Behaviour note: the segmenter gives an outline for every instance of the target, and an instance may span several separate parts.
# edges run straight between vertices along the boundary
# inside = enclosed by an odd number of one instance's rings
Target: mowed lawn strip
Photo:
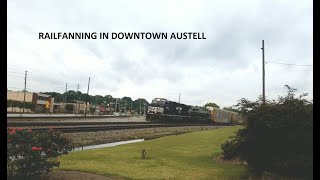
[[[184,134],[176,136],[169,136],[143,142],[112,147],[97,149],[74,152],[60,158],[61,164],[59,170],[73,170],[105,175],[111,177],[117,177],[125,179],[239,179],[248,175],[244,166],[220,161],[215,161],[213,157],[217,157],[221,155],[222,151],[220,147],[229,137],[234,135],[234,132],[242,126],[233,126],[213,130],[201,131]],[[147,153],[146,159],[141,159],[141,149],[145,149]]]

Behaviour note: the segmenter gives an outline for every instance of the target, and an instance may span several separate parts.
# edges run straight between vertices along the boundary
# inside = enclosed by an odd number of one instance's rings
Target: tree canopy
[[[219,108],[221,107],[216,104],[217,103],[210,102],[208,104],[207,102],[204,106],[205,108],[209,106],[212,107]]]
[[[286,85],[287,91],[287,95],[283,97],[281,95],[277,100],[267,101],[263,105],[261,97],[256,101],[250,101],[246,99],[240,99],[238,104],[234,106],[241,114],[245,116],[246,122],[244,128],[239,130],[233,138],[225,143],[221,146],[224,153],[224,158],[228,159],[238,157],[247,162],[249,166],[259,172],[266,171],[271,171],[281,175],[307,177],[308,179],[312,177],[313,165],[313,103],[303,98],[308,95],[304,93],[297,97],[295,95],[296,89]]]

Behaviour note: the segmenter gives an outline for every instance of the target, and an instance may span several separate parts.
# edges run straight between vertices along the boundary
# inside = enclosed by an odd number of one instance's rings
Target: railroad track
[[[149,122],[92,122],[88,121],[84,122],[79,121],[75,122],[71,122],[51,121],[41,121],[35,122],[37,121],[32,122],[28,121],[16,121],[12,122],[8,121],[7,124],[8,127],[25,127],[44,126],[70,126],[87,125],[85,126],[94,125],[121,125],[128,124],[126,125],[143,124],[152,124]]]
[[[100,131],[118,130],[131,129],[137,129],[150,128],[169,127],[173,127],[192,126],[199,126],[203,127],[208,126],[216,126],[218,125],[210,124],[154,124],[148,123],[150,124],[129,124],[115,125],[87,126],[66,126],[54,127],[51,129],[57,130],[61,132],[81,132]],[[34,131],[49,131],[47,130],[51,127],[31,127],[27,129],[30,129]]]
[[[48,115],[46,116],[7,116],[7,120],[31,120],[38,119],[36,120],[43,119],[77,119],[98,119],[115,118],[127,118],[134,117],[136,116],[125,115],[111,116],[101,116],[97,115],[93,116],[89,115],[91,116],[54,116]]]

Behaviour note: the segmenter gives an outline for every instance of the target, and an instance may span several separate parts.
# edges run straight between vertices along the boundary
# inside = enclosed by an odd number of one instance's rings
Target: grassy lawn
[[[213,157],[217,157],[221,155],[220,145],[224,142],[238,130],[240,126],[229,127],[212,130],[194,132],[176,136],[169,136],[143,142],[112,147],[74,152],[60,158],[61,164],[59,170],[73,170],[105,175],[111,177],[117,177],[125,179],[240,179],[248,175],[243,165],[239,165],[213,160]],[[147,154],[146,159],[141,159],[141,150],[146,148]]]

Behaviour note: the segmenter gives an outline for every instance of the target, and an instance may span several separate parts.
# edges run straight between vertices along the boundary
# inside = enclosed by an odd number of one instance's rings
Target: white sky
[[[7,83],[8,89],[17,90],[22,90],[24,86],[24,71],[28,69],[27,87],[28,91],[50,91],[65,92],[65,82],[69,89],[77,90],[77,84],[81,85],[79,90],[86,93],[89,75],[91,77],[90,90],[89,94],[111,95],[115,97],[129,96],[134,99],[145,98],[149,101],[155,97],[163,97],[176,102],[181,92],[181,103],[193,105],[202,105],[209,101],[214,102],[222,107],[236,104],[238,99],[245,98],[255,100],[262,92],[262,58],[261,48],[263,38],[265,42],[265,61],[304,65],[313,65],[313,5],[311,0],[267,0],[259,1],[255,0],[193,1],[180,0],[172,1],[167,0],[143,1],[116,0],[112,1],[96,0],[89,1],[75,0],[64,1],[60,0],[27,1],[19,0],[9,0],[8,5],[8,68]],[[204,32],[207,39],[203,40],[45,40],[38,40],[38,32],[186,32]],[[298,93],[309,93],[312,99],[313,93],[313,66],[290,66],[267,63],[266,68],[266,98],[274,98],[285,93],[284,84],[299,89]]]

